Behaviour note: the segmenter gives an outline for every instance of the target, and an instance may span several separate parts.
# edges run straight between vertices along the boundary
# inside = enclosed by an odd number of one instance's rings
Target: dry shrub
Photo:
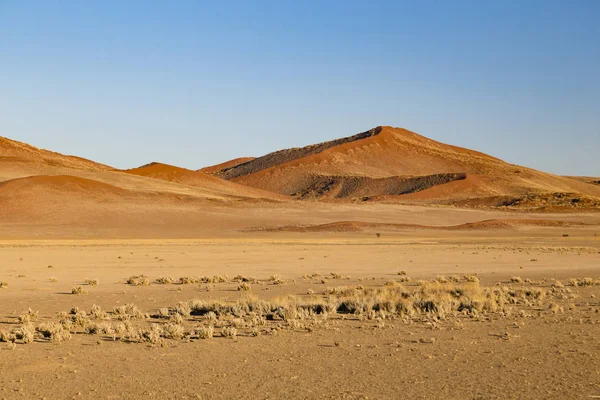
[[[40,333],[43,338],[53,342],[60,342],[65,341],[71,339],[71,334],[68,328],[67,328],[62,324],[55,322],[44,322],[37,327],[37,331]]]
[[[197,277],[192,277],[184,276],[186,277],[181,277],[179,278],[179,282],[184,285],[189,284],[196,284],[201,282],[201,279]]]
[[[246,282],[242,282],[237,288],[238,291],[250,291],[251,289],[251,285]]]
[[[168,339],[179,339],[183,338],[184,334],[185,334],[184,327],[178,324],[174,323],[168,323],[163,326],[164,336]]]
[[[280,285],[285,284],[285,282],[281,277],[280,275],[276,274],[271,276],[270,276],[269,280],[272,284],[276,285]]]
[[[204,326],[199,328],[195,331],[198,338],[203,339],[208,339],[212,338],[214,333],[214,329],[213,326]]]
[[[248,277],[240,275],[236,275],[232,280],[232,282],[237,282],[256,283],[259,281],[254,277]]]
[[[35,329],[33,323],[26,323],[12,332],[16,340],[20,340],[24,344],[33,343],[35,336]]]
[[[104,320],[106,319],[110,319],[110,318],[107,312],[103,311],[100,307],[94,304],[91,309],[90,314],[93,318],[98,319]]]
[[[3,281],[0,281],[0,289],[6,288],[8,287],[8,283]]]
[[[77,295],[87,295],[88,293],[87,291],[80,286],[75,286],[77,287],[73,287],[71,293]]]
[[[235,327],[229,326],[230,327],[226,327],[222,328],[221,333],[222,336],[228,338],[235,338],[237,335],[237,330]]]
[[[150,281],[147,276],[143,275],[137,275],[131,276],[127,279],[126,283],[131,285],[138,286],[148,286],[150,285]]]
[[[161,343],[164,332],[163,328],[158,324],[153,324],[149,329],[140,331],[141,339],[149,343],[156,344]]]
[[[600,280],[596,281],[594,281],[594,279],[590,277],[585,277],[581,279],[570,279],[570,284],[573,286],[577,286],[581,287],[586,286],[600,285]]]
[[[464,278],[467,282],[474,283],[479,283],[479,278],[475,275],[465,275]]]
[[[171,284],[175,282],[174,278],[170,277],[167,276],[167,277],[162,276],[158,278],[154,281],[158,284]]]
[[[523,283],[523,281],[521,277],[513,276],[515,277],[511,277],[510,280],[513,283]]]
[[[85,284],[90,286],[94,286],[98,285],[99,281],[96,279],[87,279],[86,277],[85,282]]]
[[[115,314],[119,320],[123,321],[127,321],[131,319],[140,319],[144,318],[144,314],[133,304],[126,304],[119,307],[115,307],[113,310],[113,314]]]

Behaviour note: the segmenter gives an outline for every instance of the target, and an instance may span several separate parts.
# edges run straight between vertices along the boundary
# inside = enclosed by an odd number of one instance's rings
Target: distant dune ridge
[[[219,230],[225,218],[229,227],[242,229],[265,222],[265,226],[300,226],[301,231],[328,231],[332,219],[311,203],[324,203],[344,219],[344,212],[356,203],[376,204],[380,216],[397,205],[443,205],[491,210],[496,208],[535,211],[600,211],[600,178],[558,176],[511,164],[479,152],[437,142],[404,129],[381,126],[355,135],[304,147],[280,150],[257,158],[244,157],[196,170],[155,162],[137,168],[122,170],[81,158],[44,150],[16,141],[0,137],[0,221],[18,226],[42,226],[59,223],[66,227],[70,224],[119,227],[149,224],[156,227],[175,229],[179,226],[188,226],[188,235],[194,235],[195,227]],[[350,224],[335,225],[335,229],[353,230],[362,223],[354,221]],[[451,217],[449,225],[474,221],[470,219]],[[394,229],[410,226],[396,219]],[[473,227],[491,227],[503,225],[487,223]],[[243,211],[220,211],[225,206]],[[368,213],[363,209],[352,208],[353,212]]]

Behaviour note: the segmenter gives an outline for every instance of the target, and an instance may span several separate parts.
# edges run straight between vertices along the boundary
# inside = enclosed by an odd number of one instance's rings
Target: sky
[[[244,156],[258,156],[283,148],[296,147],[352,135],[383,124],[402,127],[443,142],[478,150],[514,163],[558,174],[600,176],[600,0],[399,1],[265,1],[56,1],[0,0],[0,135],[36,146],[91,159],[120,168],[132,168],[155,160],[193,169]]]

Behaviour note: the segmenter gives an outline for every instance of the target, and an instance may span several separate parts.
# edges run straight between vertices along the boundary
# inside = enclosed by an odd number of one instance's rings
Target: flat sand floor
[[[102,336],[75,333],[70,340],[58,344],[39,339],[29,344],[0,343],[0,398],[46,399],[227,398],[395,399],[400,398],[455,399],[565,399],[600,398],[600,286],[572,287],[560,313],[546,313],[547,305],[514,317],[492,316],[488,318],[458,317],[430,320],[367,320],[340,315],[310,329],[284,329],[254,337],[246,334],[227,339],[217,334],[210,340],[165,340],[159,345],[112,340]],[[7,241],[0,243],[0,281],[8,285],[0,291],[0,332],[19,327],[17,318],[30,308],[38,313],[37,321],[50,320],[74,307],[87,310],[96,305],[106,310],[132,303],[147,314],[191,300],[234,302],[250,295],[267,301],[292,295],[301,298],[319,295],[330,287],[384,287],[387,282],[405,276],[413,278],[402,285],[417,288],[417,281],[448,277],[478,276],[482,286],[507,285],[536,285],[548,291],[557,279],[567,287],[570,279],[589,277],[600,282],[600,239],[593,230],[575,230],[567,236],[559,228],[519,231],[453,233],[437,232],[375,235],[367,234],[258,234],[248,238],[184,240]],[[151,283],[158,277],[174,277],[174,284],[139,286],[127,285],[128,277],[145,275]],[[230,282],[178,284],[180,277],[207,277],[228,275]],[[238,274],[263,282],[251,285],[250,292],[238,290],[239,282],[230,281]],[[79,285],[87,294],[70,294]],[[271,284],[273,275],[283,284]],[[86,285],[86,281],[97,280],[98,285]]]

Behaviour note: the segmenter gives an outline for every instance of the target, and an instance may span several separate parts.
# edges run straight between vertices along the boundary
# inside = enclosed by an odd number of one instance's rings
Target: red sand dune
[[[558,176],[511,164],[483,153],[438,142],[401,128],[383,126],[349,137],[305,147],[277,151],[239,165],[232,166],[216,171],[215,175],[249,186],[304,198],[307,192],[312,194],[311,198],[330,198],[333,187],[324,185],[325,189],[320,192],[313,190],[314,183],[330,180],[338,182],[362,179],[362,187],[347,191],[347,195],[337,196],[343,198],[367,198],[374,200],[394,196],[399,200],[448,203],[452,204],[456,199],[471,199],[495,196],[520,196],[530,193],[544,193],[569,192],[596,197],[600,197],[600,187],[570,178]],[[441,174],[466,174],[466,180],[439,181],[432,185],[423,185],[412,191],[399,190],[395,193],[379,184],[384,179],[399,181]]]
[[[167,181],[197,187],[227,196],[273,199],[283,200],[286,197],[279,194],[241,185],[221,179],[203,172],[190,170],[162,163],[153,162],[144,166],[124,171],[123,172],[134,175]]]

